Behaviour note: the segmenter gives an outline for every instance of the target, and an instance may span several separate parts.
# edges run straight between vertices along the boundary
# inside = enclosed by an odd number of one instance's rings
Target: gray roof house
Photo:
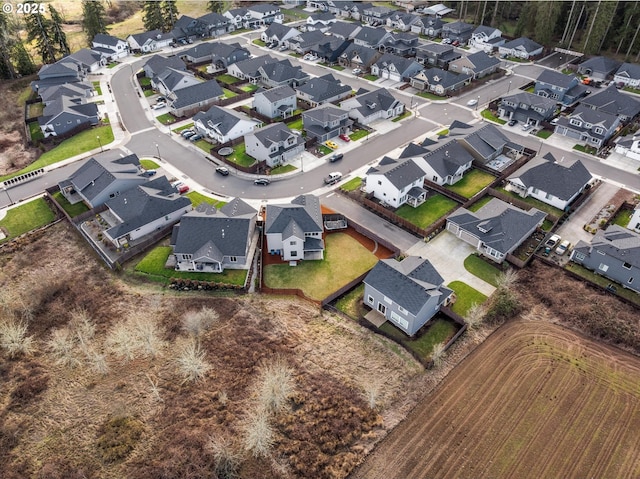
[[[598,230],[590,243],[579,241],[575,246],[570,256],[571,260],[636,292],[640,292],[639,280],[640,276],[640,234],[631,231],[618,225],[611,225],[605,230]]]
[[[142,175],[142,169],[137,155],[132,154],[127,156],[110,160],[105,158],[91,158],[85,162],[68,178],[58,184],[61,192],[72,205],[84,201],[90,208],[94,208],[130,189],[147,182],[149,178]]]
[[[283,123],[273,123],[245,135],[245,143],[246,153],[254,158],[259,162],[264,161],[271,168],[282,165],[295,158],[303,152],[305,148],[305,142],[301,135],[296,134]]]
[[[176,261],[175,267],[176,271],[213,272],[222,272],[226,269],[250,269],[257,241],[255,230],[257,211],[239,198],[236,198],[218,209],[210,205],[203,203],[193,210],[183,215],[179,223],[173,227],[171,243]]]
[[[414,14],[402,11],[396,11],[386,18],[386,24],[387,27],[405,32],[410,30],[411,26],[418,21],[419,17]]]
[[[346,22],[338,21],[332,24],[331,24],[327,32],[333,36],[345,40],[352,40],[357,34],[361,30],[362,26],[356,23],[352,22]]]
[[[640,114],[640,101],[633,97],[627,94],[621,93],[618,89],[613,86],[609,87],[591,95],[585,98],[581,101],[581,105],[585,105],[592,109],[618,116],[622,123],[628,123]]]
[[[283,45],[288,40],[295,37],[300,34],[300,31],[294,28],[275,22],[269,25],[266,30],[261,33],[261,40],[267,44],[272,44]]]
[[[128,43],[124,40],[108,34],[99,33],[94,36],[92,43],[92,48],[107,56],[109,60],[115,60],[127,56],[129,53]]]
[[[406,58],[390,53],[384,53],[371,67],[371,73],[381,78],[396,81],[407,81],[419,72],[423,70],[424,67],[413,59]]]
[[[416,163],[426,173],[426,179],[440,185],[452,185],[461,180],[465,173],[471,168],[474,157],[457,140],[453,139],[422,156],[415,158]]]
[[[515,57],[524,59],[528,59],[540,55],[543,51],[544,47],[530,39],[525,37],[520,37],[520,38],[510,41],[498,47],[499,54],[502,56]]]
[[[444,23],[440,18],[435,16],[429,15],[425,15],[419,17],[410,27],[411,32],[428,36],[434,38],[440,37]]]
[[[371,48],[376,49],[382,44],[384,38],[388,35],[387,31],[383,28],[375,28],[364,26],[356,35],[354,38],[354,44]]]
[[[107,61],[106,59],[107,55],[87,48],[83,48],[65,57],[66,60],[71,60],[75,62],[86,72],[93,72],[106,65]]]
[[[499,46],[504,44],[506,40],[502,36],[502,32],[498,29],[489,26],[479,25],[473,32],[469,41],[469,45],[473,47],[481,50],[486,53],[490,53],[497,49]]]
[[[366,194],[371,194],[381,202],[394,208],[398,208],[406,203],[416,208],[426,200],[426,191],[423,187],[426,174],[413,159],[397,160],[384,156],[377,166],[370,168],[367,172],[367,180],[365,186]]]
[[[31,85],[33,91],[38,93],[41,89],[68,83],[85,81],[86,73],[76,62],[64,58],[55,63],[43,65],[38,72],[38,80],[34,80]]]
[[[197,18],[197,19],[207,27],[208,33],[205,35],[211,37],[216,37],[232,31],[236,28],[232,23],[230,23],[229,19],[218,13],[211,12]]]
[[[458,238],[475,247],[478,252],[495,262],[500,263],[534,232],[544,221],[546,214],[534,208],[524,211],[494,197],[485,205],[475,212],[460,208],[447,218],[447,229]]]
[[[622,63],[614,59],[602,56],[595,56],[579,64],[577,70],[579,74],[585,75],[592,79],[603,81],[609,78],[617,71],[621,64]]]
[[[203,42],[183,52],[180,56],[189,62],[198,63],[211,62],[212,66],[215,71],[221,70],[226,68],[232,64],[250,58],[250,54],[248,50],[237,43],[228,44],[219,42]]]
[[[43,113],[38,119],[39,126],[45,138],[53,136],[58,136],[71,133],[79,127],[98,124],[100,120],[97,105],[94,103],[88,103],[82,104],[79,99],[73,99],[66,96],[63,96],[55,100],[49,102],[43,109]]]
[[[309,80],[310,76],[302,70],[302,67],[298,65],[292,65],[290,61],[286,59],[275,63],[270,63],[259,67],[258,71],[260,75],[260,82],[267,87],[275,87],[285,85],[295,87]]]
[[[450,45],[437,43],[432,43],[428,44],[422,44],[417,47],[416,52],[416,60],[425,65],[435,66],[439,68],[448,68],[449,63],[461,57],[462,55]]]
[[[497,72],[502,62],[498,59],[489,55],[483,51],[480,51],[467,56],[463,56],[458,59],[454,60],[449,63],[449,71],[461,73],[470,75],[474,79],[478,79],[495,72]]]
[[[209,25],[199,19],[194,18],[186,15],[181,15],[173,24],[173,29],[170,31],[175,41],[181,41],[189,39],[202,38],[209,36]]]
[[[335,78],[332,74],[323,75],[325,76],[313,78],[303,84],[296,87],[296,94],[298,98],[305,101],[314,107],[324,103],[335,103],[351,95],[352,89],[349,85],[343,85],[340,80]]]
[[[263,89],[256,90],[253,100],[253,108],[259,113],[272,119],[277,118],[287,118],[293,115],[297,107],[297,102],[296,91],[288,85],[284,85],[267,90]]]
[[[552,70],[544,69],[535,81],[534,94],[549,98],[566,105],[570,105],[586,95],[590,88],[580,82],[578,77],[574,75],[568,75]]]
[[[166,57],[156,54],[155,54],[146,61],[143,67],[146,78],[152,78],[168,68],[183,71],[187,71],[186,65],[183,60],[176,56]]]
[[[324,104],[310,110],[302,112],[303,127],[309,138],[317,138],[320,143],[336,137],[341,134],[347,134],[350,130],[353,122],[349,117],[349,111],[342,109],[331,104]]]
[[[442,277],[428,260],[417,256],[408,256],[400,262],[393,258],[380,260],[363,280],[365,286],[364,295],[364,303],[408,335],[413,336],[437,313],[442,305],[446,305],[453,292],[443,285],[444,281]]]
[[[283,261],[295,262],[302,260],[322,260],[324,256],[323,221],[319,198],[309,194],[299,196],[293,199],[290,204],[268,204],[266,210],[266,216],[264,229],[267,241],[267,248],[270,254],[278,254]]]
[[[473,155],[476,160],[485,165],[499,156],[509,152],[518,154],[525,150],[523,146],[514,143],[507,137],[493,124],[487,123],[476,130],[464,136],[460,141],[462,145]]]
[[[333,13],[327,12],[320,12],[318,13],[313,13],[307,17],[306,22],[306,27],[308,31],[317,30],[325,32],[329,29],[331,25],[337,22],[337,19]]]
[[[105,238],[111,241],[115,247],[119,247],[141,239],[148,235],[178,222],[182,215],[192,210],[191,200],[180,195],[164,176],[160,176],[146,183],[125,191],[105,203],[109,214],[102,214],[103,218],[109,223],[109,227],[104,232]]]
[[[579,105],[568,117],[560,116],[555,127],[555,133],[573,138],[590,146],[598,148],[602,147],[613,135],[621,122],[618,116],[598,110],[594,110],[585,105]]]
[[[127,37],[127,41],[131,50],[136,51],[149,52],[157,50],[170,45],[174,40],[172,33],[164,33],[160,30],[151,30],[153,31],[144,32],[137,34],[130,35]]]
[[[267,55],[247,59],[235,63],[229,66],[227,72],[230,75],[240,79],[245,79],[255,84],[259,82],[261,78],[259,70],[262,66],[278,62],[280,60]]]
[[[362,21],[376,27],[386,25],[386,20],[390,15],[394,13],[394,9],[384,6],[377,6],[373,5],[373,6],[363,9],[361,17]]]
[[[198,132],[216,140],[219,143],[226,143],[237,138],[239,138],[251,132],[260,125],[260,122],[253,120],[248,117],[230,109],[226,109],[218,106],[213,106],[205,112],[199,112],[193,117],[194,125]]]
[[[301,54],[305,54],[320,43],[326,40],[326,35],[322,32],[318,30],[303,32],[285,41],[285,44],[289,49]]]
[[[468,42],[474,30],[475,26],[461,21],[455,21],[457,22],[446,23],[443,25],[441,33],[442,38],[447,38],[453,41],[457,41],[462,44],[464,44]]]
[[[170,110],[173,115],[177,117],[185,116],[197,109],[201,110],[224,98],[224,92],[215,79],[188,86],[174,91],[170,96]]]
[[[59,99],[64,96],[73,99],[86,99],[91,97],[94,90],[92,84],[86,81],[81,82],[67,83],[60,85],[54,85],[47,87],[42,87],[37,91],[45,106],[51,102]]]
[[[542,158],[536,158],[530,161],[510,176],[507,181],[507,190],[512,191],[524,198],[531,197],[564,211],[582,192],[592,179],[591,175],[580,160],[558,162],[550,153]]]
[[[391,53],[403,57],[414,57],[416,53],[416,49],[419,44],[419,37],[415,34],[407,32],[389,32],[389,34],[385,36],[378,48],[387,53]]]
[[[328,35],[327,35],[324,41],[317,43],[315,46],[311,47],[309,51],[328,65],[334,65],[339,61],[342,54],[351,43],[352,42]]]
[[[382,54],[382,53],[375,49],[361,45],[351,43],[340,56],[340,64],[351,67],[358,67],[365,71],[369,69]]]
[[[152,86],[163,95],[167,96],[181,89],[201,83],[201,81],[190,71],[184,71],[171,68],[167,68],[153,77],[151,81]]]
[[[349,111],[349,117],[364,125],[368,125],[379,119],[392,119],[402,114],[405,109],[405,105],[394,97],[386,88],[381,88],[376,90],[359,94],[355,97],[343,101],[340,106]]]
[[[633,134],[629,134],[624,136],[619,137],[616,141],[615,151],[620,154],[632,159],[640,161],[640,137]]]
[[[527,92],[519,92],[512,95],[502,97],[498,108],[499,116],[517,120],[526,124],[538,125],[544,121],[548,121],[554,116],[556,108],[556,101],[545,97]]]
[[[613,80],[617,85],[621,85],[636,88],[640,87],[640,64],[628,63],[623,63],[618,69],[615,74]]]
[[[419,90],[428,91],[440,96],[444,96],[462,88],[471,83],[472,77],[467,74],[460,74],[438,68],[424,69],[416,74],[411,80],[411,85]]]

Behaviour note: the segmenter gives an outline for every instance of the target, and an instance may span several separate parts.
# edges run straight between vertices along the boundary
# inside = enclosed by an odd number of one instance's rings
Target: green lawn
[[[145,76],[138,78],[139,83],[142,87],[151,86],[151,79]]]
[[[498,279],[501,273],[499,269],[492,265],[475,254],[470,254],[464,261],[464,268],[468,271],[479,278],[495,287],[498,287]]]
[[[100,85],[100,81],[93,81],[92,83],[93,87],[96,92],[98,96],[102,95],[102,91]]]
[[[621,209],[616,215],[613,219],[612,223],[620,226],[626,228],[630,221],[633,214],[632,210],[625,209]]]
[[[464,283],[459,281],[453,281],[446,286],[456,293],[456,301],[451,308],[454,312],[463,317],[465,316],[471,307],[475,304],[482,304],[487,298],[485,295]]]
[[[453,185],[447,185],[446,188],[453,192],[461,195],[467,198],[471,198],[472,197],[484,188],[493,182],[496,178],[488,173],[478,169],[472,169],[464,174],[463,178]]]
[[[346,68],[345,67],[338,65],[334,65],[329,68],[331,68],[338,71],[342,71]]]
[[[355,177],[350,180],[341,186],[341,189],[345,191],[353,191],[359,188],[362,184],[362,178],[358,177]]]
[[[258,85],[249,83],[251,84],[247,84],[240,87],[241,90],[245,92],[252,93],[258,89],[259,87]]]
[[[640,305],[640,294],[628,289],[627,289],[603,276],[595,274],[593,271],[589,270],[578,264],[571,261],[566,264],[565,269],[573,272],[585,279],[600,286],[605,287],[611,283],[615,285],[617,290],[616,294],[625,298],[633,302],[637,305]]]
[[[432,93],[423,91],[418,93],[417,92],[417,96],[432,100],[444,100],[445,98]]]
[[[52,195],[55,200],[67,213],[72,218],[89,210],[89,208],[82,202],[77,203],[72,205],[69,202],[60,191],[57,191]]]
[[[198,206],[198,205],[202,203],[206,203],[214,206],[217,208],[224,206],[226,202],[216,200],[216,199],[206,196],[196,191],[192,191],[184,195],[189,198],[194,208]]]
[[[531,197],[523,198],[515,193],[508,191],[502,187],[497,188],[497,190],[512,197],[523,201],[540,210],[553,215],[559,217],[564,213],[559,209],[554,207],[536,199]]]
[[[504,124],[508,122],[499,118],[494,115],[490,110],[486,109],[481,112],[482,117],[489,120],[500,124]]]
[[[408,220],[413,224],[421,228],[426,228],[443,216],[449,211],[456,206],[456,202],[440,194],[437,194],[427,199],[423,204],[416,208],[406,204],[401,206],[396,212],[397,215]]]
[[[252,41],[252,43],[258,46],[264,47],[265,45],[266,47],[266,43],[260,39],[256,39]]]
[[[574,145],[573,149],[576,150],[589,154],[594,155],[598,152],[596,148],[591,146],[585,145],[575,144],[577,145]]]
[[[626,87],[621,88],[625,91],[637,94],[640,94],[640,89],[635,88],[628,86],[624,86]]]
[[[349,136],[349,137],[352,141],[356,141],[363,138],[368,136],[369,132],[366,130],[362,129],[352,132]]]
[[[220,83],[226,84],[228,85],[236,83],[242,80],[240,80],[240,79],[228,74],[222,74],[214,78]]]
[[[55,218],[55,214],[43,198],[39,198],[8,210],[5,217],[0,222],[0,228],[4,229],[8,237],[0,241],[4,242],[37,228],[52,222]]]
[[[369,74],[368,75],[364,75],[363,78],[370,81],[375,81],[379,78],[375,75]]]
[[[238,94],[226,88],[223,88],[224,96],[226,98],[233,98],[237,96],[238,96]]]
[[[40,158],[23,169],[14,173],[0,177],[1,181],[44,167],[100,147],[100,142],[104,146],[112,142],[114,138],[111,126],[106,126],[93,128],[81,132],[71,138],[63,141],[56,147],[40,156]],[[98,139],[99,135],[100,141]]]
[[[319,144],[317,147],[320,152],[324,155],[327,155],[333,153],[333,150],[323,144]]]
[[[541,130],[535,135],[540,138],[545,139],[549,138],[553,133],[552,131],[546,130]]]
[[[267,286],[275,288],[298,288],[304,291],[307,296],[314,299],[321,300],[347,283],[372,268],[378,260],[374,255],[354,239],[344,233],[335,233],[325,236],[325,259],[320,261],[300,261],[296,267],[292,267],[287,264],[272,264],[264,267],[264,281]]]
[[[44,104],[42,102],[38,102],[36,103],[30,104],[28,107],[28,118],[34,118],[43,115],[44,108]],[[35,125],[38,125],[37,121]]]
[[[257,161],[253,157],[249,156],[246,152],[245,145],[246,144],[242,143],[233,147],[234,153],[226,158],[227,159],[241,166],[245,166],[247,167],[252,165]]]
[[[420,337],[410,338],[402,331],[396,327],[389,321],[385,322],[380,329],[394,338],[402,342],[406,347],[415,352],[418,356],[427,361],[430,359],[433,348],[436,344],[442,343],[447,341],[455,335],[459,328],[453,321],[442,317],[437,317],[428,322],[429,327]]]
[[[342,296],[336,303],[336,308],[356,320],[364,313],[364,309],[362,306],[363,293],[365,287],[363,282],[360,285],[356,287],[348,293]]]
[[[144,90],[143,92],[145,97],[149,97],[154,95],[155,93],[154,91],[149,89],[150,90]]]
[[[449,134],[450,130],[447,128],[442,130],[437,133],[438,136],[445,136]]]
[[[173,132],[178,133],[182,132],[182,131],[193,127],[194,125],[194,123],[189,123],[179,127],[172,130]]]
[[[211,149],[213,145],[208,141],[204,139],[200,139],[193,143],[194,145],[202,150],[208,154],[211,152]]]
[[[288,128],[302,131],[303,129],[303,122],[302,118],[300,118],[296,120],[287,124],[287,126]]]
[[[287,173],[298,169],[293,165],[289,164],[285,164],[274,168],[271,171],[271,175]]]
[[[176,118],[171,114],[170,113],[166,113],[159,116],[155,118],[160,122],[165,125],[168,125],[176,122]]]
[[[284,14],[288,16],[294,17],[298,19],[306,19],[310,14],[302,10],[296,9],[285,9],[281,8],[280,11]]]
[[[392,122],[397,122],[412,115],[411,111],[407,110],[405,110],[402,114],[392,120]]]
[[[160,165],[154,161],[148,159],[139,160],[142,167],[146,170],[153,170],[158,169]]]
[[[481,207],[487,204],[493,197],[488,195],[483,197],[479,200],[472,204],[468,209],[470,211],[474,212],[478,211]]]
[[[44,139],[44,136],[38,122],[36,121],[28,124],[31,138],[31,140],[35,143],[39,142],[40,140]]]
[[[246,278],[247,270],[226,270],[222,273],[210,273],[182,272],[164,268],[167,259],[171,253],[172,249],[170,246],[159,246],[150,251],[141,261],[136,264],[135,271],[145,275],[150,279],[157,282],[168,284],[171,278],[193,279],[198,280],[238,285],[243,285]]]
[[[289,53],[289,57],[290,56],[297,58],[302,58],[303,55],[295,52],[291,52],[293,53]]]

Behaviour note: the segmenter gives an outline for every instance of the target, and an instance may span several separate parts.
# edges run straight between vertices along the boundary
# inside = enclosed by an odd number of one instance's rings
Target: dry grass
[[[13,318],[9,318],[0,322],[0,346],[10,358],[15,358],[22,355],[27,356],[33,353],[35,348],[33,337],[27,335],[28,327],[26,323],[20,320]]]

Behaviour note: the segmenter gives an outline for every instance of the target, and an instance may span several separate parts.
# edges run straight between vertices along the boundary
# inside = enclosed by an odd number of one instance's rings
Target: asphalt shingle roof
[[[268,90],[264,89],[261,89],[256,92],[255,96],[262,95],[269,101],[273,103],[283,99],[294,97],[296,96],[295,90],[288,85],[282,85]]]
[[[279,60],[268,55],[265,55],[257,57],[243,60],[234,64],[243,74],[249,77],[254,77],[258,76],[258,71],[261,66],[278,62]]]
[[[617,225],[610,225],[605,231],[599,229],[591,241],[590,247],[586,248],[589,252],[593,249],[604,252],[607,255],[640,268],[640,235],[632,231]],[[578,248],[579,244],[575,246]]]
[[[607,88],[582,99],[581,104],[588,105],[600,111],[614,115],[623,115],[627,117],[632,118],[640,113],[640,101],[619,91],[613,85]]]
[[[614,59],[602,56],[597,56],[589,59],[585,61],[578,65],[579,70],[584,71],[588,69],[594,72],[601,73],[605,75],[611,74],[618,69],[621,64],[622,63]]]
[[[264,65],[259,68],[259,71],[264,73],[265,76],[271,81],[278,83],[286,82],[294,80],[301,80],[309,78],[308,74],[304,72],[300,66],[294,66],[287,60],[283,60],[276,63],[272,63]]]
[[[171,104],[172,109],[181,109],[202,102],[220,97],[224,95],[224,91],[215,80],[208,80],[210,81],[203,82],[180,89],[174,92],[176,99]]]
[[[83,196],[89,200],[91,200],[101,193],[109,185],[118,178],[134,178],[139,176],[140,172],[140,164],[139,159],[135,153],[124,157],[111,160],[104,158],[95,158],[93,157],[88,160],[70,176],[69,181],[74,187],[78,191],[82,192]]]
[[[458,171],[460,167],[465,165],[473,161],[473,157],[457,140],[450,140],[450,141],[427,153],[423,158],[442,178],[453,175]]]
[[[616,75],[626,76],[631,79],[640,79],[640,64],[628,63],[623,63],[616,72]]]
[[[266,214],[265,231],[267,234],[272,233],[283,233],[283,237],[286,237],[285,231],[290,233],[295,226],[299,227],[303,238],[305,232],[323,232],[323,222],[319,199],[313,195],[300,195],[291,201],[291,204],[267,205]]]
[[[558,86],[563,89],[567,89],[571,87],[576,81],[576,77],[573,75],[567,75],[553,70],[549,70],[545,69],[539,75],[536,80],[538,82],[544,83],[556,86]]]
[[[426,176],[425,172],[411,159],[401,162],[385,156],[380,162],[378,166],[369,169],[367,174],[378,174],[382,175],[390,181],[396,188],[400,190],[419,179]]]
[[[499,59],[492,56],[487,55],[484,51],[480,51],[467,56],[468,61],[474,65],[473,71],[477,73],[481,72],[492,67],[500,64],[501,62]]]
[[[481,158],[486,160],[497,152],[502,150],[511,141],[495,126],[487,123],[485,126],[465,136],[462,141],[466,143],[475,151],[479,154]]]
[[[341,82],[330,74],[323,77],[314,78],[295,88],[298,91],[307,94],[311,100],[319,103],[350,92],[352,88],[348,85],[341,85]]]
[[[388,32],[383,28],[374,28],[365,26],[355,35],[354,40],[365,42],[369,45],[374,47],[378,45],[383,38]]]
[[[93,41],[95,43],[103,44],[104,45],[117,46],[119,42],[122,42],[123,40],[111,35],[99,33],[94,36]]]
[[[205,125],[209,127],[215,127],[223,135],[227,135],[237,123],[244,120],[248,121],[252,121],[252,120],[233,110],[227,109],[217,106],[212,106],[207,112],[198,112],[193,118],[194,121],[200,121]]]

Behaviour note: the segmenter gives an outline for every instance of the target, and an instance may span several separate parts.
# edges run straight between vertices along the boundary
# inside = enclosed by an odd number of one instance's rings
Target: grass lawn
[[[213,144],[204,139],[200,139],[193,143],[194,145],[202,150],[208,154],[211,152],[212,145]]]
[[[247,84],[240,87],[239,87],[242,91],[250,93],[252,93],[258,89],[259,87],[258,85],[254,84]]]
[[[451,309],[460,316],[464,317],[472,306],[475,304],[482,304],[487,298],[485,295],[464,283],[460,281],[453,281],[446,286],[456,293],[456,302],[452,305]]]
[[[481,112],[482,117],[489,120],[500,124],[504,124],[507,123],[506,120],[503,120],[495,116],[490,110],[486,109]]]
[[[182,132],[182,131],[193,127],[194,125],[194,123],[189,123],[177,128],[176,128],[172,130],[173,132],[178,133]]]
[[[227,203],[225,202],[216,200],[216,199],[206,196],[196,191],[192,191],[184,195],[189,198],[194,208],[198,206],[198,205],[202,203],[206,203],[214,206],[218,208]]]
[[[289,53],[289,57],[290,56],[297,58],[302,58],[303,55],[295,52],[291,53]]]
[[[559,218],[563,213],[561,210],[536,199],[531,197],[523,198],[518,195],[503,188],[499,187],[497,190],[512,197],[523,201],[540,210],[553,215]]]
[[[176,118],[171,114],[170,113],[166,113],[159,116],[155,118],[160,122],[165,125],[168,125],[176,122]]]
[[[470,211],[474,212],[478,211],[481,207],[487,204],[493,197],[488,195],[483,197],[479,200],[472,204],[468,209]]]
[[[436,317],[428,323],[429,327],[422,335],[414,339],[410,338],[403,332],[388,321],[383,324],[380,329],[398,340],[402,341],[404,345],[425,360],[430,360],[434,345],[445,342],[456,334],[459,328],[453,321],[440,317]]]
[[[233,98],[237,96],[238,96],[238,94],[226,88],[223,88],[224,96],[226,98]]]
[[[591,282],[604,287],[611,283],[615,285],[617,290],[616,294],[625,298],[633,302],[638,305],[640,305],[640,294],[628,289],[627,289],[603,276],[595,274],[595,273],[574,262],[570,261],[564,268],[575,273]]]
[[[352,132],[349,136],[349,137],[352,141],[356,141],[363,138],[368,136],[369,131],[362,129]]]
[[[362,301],[365,285],[361,284],[343,296],[336,302],[336,308],[346,314],[350,317],[356,320],[364,313],[364,309],[362,305]]]
[[[439,136],[445,136],[449,134],[450,130],[449,129],[445,129],[440,131],[436,134]]]
[[[264,47],[265,45],[266,47],[266,43],[260,39],[256,39],[252,41],[252,43],[258,46]]]
[[[416,94],[416,95],[421,97],[424,98],[432,100],[444,100],[445,98],[441,96],[436,95],[432,93],[423,91]]]
[[[499,269],[485,261],[476,254],[470,254],[464,261],[464,268],[468,271],[479,278],[495,287],[498,285],[498,279],[501,273]]]
[[[245,143],[240,144],[233,147],[234,153],[226,158],[241,166],[249,166],[253,165],[256,161],[254,158],[246,154]]]
[[[175,278],[192,279],[238,285],[243,285],[246,277],[247,271],[243,270],[226,270],[222,273],[210,273],[182,272],[164,268],[166,261],[173,249],[169,246],[159,246],[150,251],[141,261],[136,264],[135,271],[142,274],[147,275],[149,279],[161,283],[168,284],[171,278]]]
[[[372,268],[378,260],[374,255],[354,239],[344,233],[334,233],[326,236],[325,241],[325,259],[321,261],[301,261],[296,267],[292,267],[287,264],[275,264],[264,266],[264,279],[266,285],[275,288],[299,288],[309,297],[319,300],[324,298],[361,274]]]
[[[447,185],[446,188],[467,198],[471,198],[472,197],[496,179],[495,177],[488,173],[478,169],[472,169],[465,174],[464,174],[463,178],[453,185]]]
[[[553,225],[553,224],[550,220],[546,219],[542,222],[541,229],[548,232],[549,231],[550,231]]]
[[[363,78],[370,81],[375,81],[379,78],[375,75],[367,74],[369,75],[364,75]]]
[[[42,102],[38,102],[36,103],[30,104],[28,107],[28,116],[29,118],[33,118],[41,116],[43,113],[44,108],[44,104]],[[35,125],[38,125],[37,121]]]
[[[324,155],[332,154],[333,150],[326,146],[322,144],[321,144],[319,145],[318,146],[318,150]]]
[[[240,81],[242,81],[241,80],[231,75],[227,74],[222,74],[214,78],[220,83],[226,84],[228,85],[236,83]]]
[[[44,139],[44,136],[38,122],[36,121],[28,124],[30,133],[31,139],[34,143],[36,143],[41,140]]]
[[[89,208],[82,202],[77,203],[72,205],[69,202],[59,190],[52,195],[55,200],[67,213],[72,218],[89,210]]]
[[[138,78],[138,80],[139,84],[143,87],[151,86],[151,79],[145,76]]]
[[[142,167],[146,170],[154,170],[159,168],[160,166],[159,164],[152,160],[146,159],[140,160],[140,162]]]
[[[154,95],[156,93],[153,90],[149,89],[143,91],[145,97],[149,97]]]
[[[573,149],[576,150],[589,154],[594,155],[597,153],[597,149],[594,147],[589,146],[585,145],[575,144],[577,145],[574,145]]]
[[[552,131],[546,130],[541,130],[535,135],[538,137],[545,139],[549,138],[553,133]]]
[[[334,65],[329,68],[331,68],[338,71],[342,71],[346,68],[345,67],[338,65]]]
[[[280,8],[281,12],[288,16],[295,17],[298,19],[306,19],[310,14],[302,10],[296,9],[284,9]]]
[[[437,194],[427,199],[423,204],[416,208],[406,204],[401,206],[395,213],[401,217],[406,219],[415,225],[421,228],[426,228],[440,218],[458,204],[456,202],[440,194]]]
[[[117,62],[110,62],[107,66],[108,69],[111,69],[119,65],[119,63]]]
[[[626,87],[621,88],[625,91],[637,94],[640,94],[640,89],[635,88],[628,86],[624,86]]]
[[[289,164],[285,164],[274,168],[270,171],[272,175],[277,174],[281,174],[297,170],[297,168],[293,165]]]
[[[21,170],[5,176],[0,177],[1,181],[53,164],[71,157],[100,147],[100,143],[97,137],[99,136],[103,147],[112,142],[114,138],[111,126],[107,125],[102,127],[92,128],[81,132],[71,138],[63,141],[56,147],[40,156],[40,158],[28,166]]]
[[[362,184],[362,178],[358,177],[355,177],[350,180],[346,183],[341,186],[341,189],[345,191],[353,191],[359,188]]]
[[[289,123],[287,123],[287,126],[288,128],[302,131],[303,129],[303,119],[301,118],[298,119]]]
[[[52,222],[55,218],[55,214],[43,198],[39,198],[14,208],[8,210],[5,217],[0,222],[0,227],[4,229],[7,234],[7,238],[0,240],[2,243],[34,229]]]
[[[405,110],[402,114],[392,120],[392,122],[397,122],[412,115],[411,111],[407,110]]]
[[[626,228],[630,221],[633,214],[632,210],[625,209],[621,209],[616,215],[613,219],[612,223],[620,226]]]
[[[252,31],[253,30],[247,29],[237,29],[239,30],[235,30],[229,34],[233,35],[236,35]]]
[[[93,87],[96,92],[98,96],[102,95],[102,91],[100,85],[100,81],[93,81],[92,83]]]

